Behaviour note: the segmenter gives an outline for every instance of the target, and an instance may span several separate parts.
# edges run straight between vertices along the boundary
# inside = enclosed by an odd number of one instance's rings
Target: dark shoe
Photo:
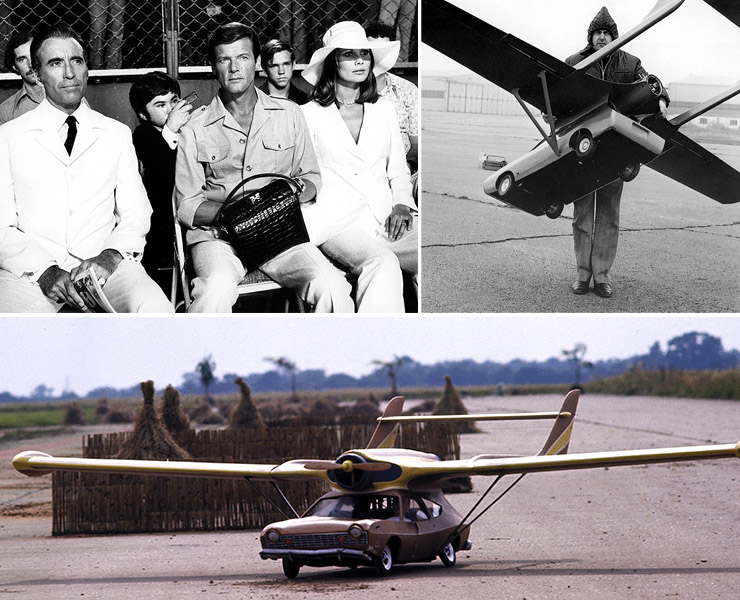
[[[578,280],[571,287],[574,294],[581,295],[588,293],[590,285],[589,286],[589,281],[582,281]]]
[[[599,296],[603,298],[608,298],[612,297],[613,292],[611,287],[609,283],[595,283],[594,288],[594,292]]]

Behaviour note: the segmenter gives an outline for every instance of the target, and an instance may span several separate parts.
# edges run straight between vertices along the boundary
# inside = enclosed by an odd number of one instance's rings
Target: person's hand
[[[193,106],[186,99],[182,99],[177,102],[168,115],[166,122],[166,126],[174,133],[179,133],[181,128],[189,121],[192,115]],[[204,106],[200,108],[202,109],[208,108]]]
[[[74,286],[70,273],[54,265],[44,271],[38,280],[38,283],[42,291],[47,297],[56,302],[67,304],[85,312],[89,312],[92,307],[88,307],[83,299],[77,292]]]
[[[665,99],[660,97],[659,102],[659,110],[662,117],[662,118],[667,119],[668,115],[667,108],[667,104]]]
[[[408,206],[401,204],[397,204],[393,208],[391,213],[386,220],[385,227],[388,238],[392,241],[396,241],[402,237],[405,233],[411,229],[413,218],[411,210]]]
[[[83,261],[75,268],[71,272],[70,276],[73,279],[81,272],[93,266],[96,275],[101,285],[104,285],[123,259],[122,255],[117,250],[111,249],[105,249],[99,255]]]

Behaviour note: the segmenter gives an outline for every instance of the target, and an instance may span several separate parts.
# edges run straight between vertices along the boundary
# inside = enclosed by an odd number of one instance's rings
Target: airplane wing
[[[594,62],[615,51],[623,44],[640,34],[677,9],[684,0],[660,0],[642,22],[604,48],[573,67],[518,38],[505,32],[444,0],[422,0],[423,37],[422,41],[478,74],[546,113],[551,112],[558,120],[558,127],[563,126],[565,117],[608,102],[619,104],[621,97],[631,92],[631,85],[615,84],[587,74],[585,70]]]
[[[437,486],[446,480],[454,477],[479,475],[494,476],[621,466],[740,457],[740,442],[733,444],[695,446],[668,448],[533,456],[490,458],[484,456],[476,457],[467,460],[441,461],[434,463],[427,461],[410,461],[402,466],[406,484],[411,489],[424,489]]]
[[[704,0],[706,4],[711,6],[740,28],[740,8],[735,0]]]
[[[542,111],[548,112],[540,76],[546,78],[553,114],[559,118],[572,112],[598,102],[605,102],[611,88],[609,83],[577,71],[572,67],[518,38],[505,32],[444,0],[422,0],[423,42],[497,85],[510,92],[517,90],[522,99]],[[566,86],[560,85],[565,78],[569,78]]]
[[[641,123],[666,139],[666,145],[664,151],[654,159],[648,162],[647,166],[718,202],[725,204],[740,202],[740,173],[715,155],[680,132],[672,122],[650,117]]]
[[[221,463],[207,462],[109,459],[54,457],[42,452],[34,451],[25,451],[15,456],[12,462],[17,471],[29,476],[42,476],[54,471],[70,470],[85,472],[192,477],[200,478],[239,479],[246,478],[260,480],[289,479],[318,479],[327,480],[326,469],[310,469],[305,466],[308,460],[294,460],[278,465],[237,463]]]

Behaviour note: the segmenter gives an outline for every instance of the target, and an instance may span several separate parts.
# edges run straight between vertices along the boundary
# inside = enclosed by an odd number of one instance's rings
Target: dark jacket
[[[305,104],[310,101],[309,95],[291,83],[288,94],[288,99],[294,102],[299,105]],[[266,80],[257,88],[266,94],[269,95],[268,83]]]

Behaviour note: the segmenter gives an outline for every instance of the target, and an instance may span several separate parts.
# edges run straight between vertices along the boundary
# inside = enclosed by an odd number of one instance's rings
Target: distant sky
[[[701,0],[685,0],[678,10],[625,46],[624,50],[640,57],[648,72],[655,74],[666,84],[690,76],[710,76],[722,83],[734,83],[740,79],[740,29]],[[449,0],[454,4],[501,29],[535,46],[561,60],[585,47],[588,25],[602,6],[606,5],[622,34],[638,24],[654,5],[654,1],[636,0],[496,0],[487,2],[476,0]],[[436,71],[462,70],[459,65],[426,45],[422,45],[420,60],[424,74],[432,74]],[[424,37],[422,15],[422,42]]]
[[[58,393],[66,388],[82,395],[99,386],[128,387],[151,378],[158,388],[181,382],[183,372],[192,372],[200,359],[212,353],[218,378],[228,372],[244,375],[270,370],[271,365],[262,358],[285,356],[295,361],[300,369],[316,368],[358,376],[371,372],[373,359],[391,360],[394,355],[407,355],[424,364],[461,359],[507,362],[513,359],[540,360],[560,356],[562,350],[582,341],[588,347],[587,360],[622,358],[646,352],[655,340],[665,349],[667,340],[695,329],[722,338],[725,349],[740,349],[740,316],[661,316],[555,315],[478,316],[414,315],[403,317],[381,317],[301,315],[205,317],[120,317],[0,317],[0,333],[5,341],[0,352],[1,373],[0,390],[23,396],[43,382]]]

